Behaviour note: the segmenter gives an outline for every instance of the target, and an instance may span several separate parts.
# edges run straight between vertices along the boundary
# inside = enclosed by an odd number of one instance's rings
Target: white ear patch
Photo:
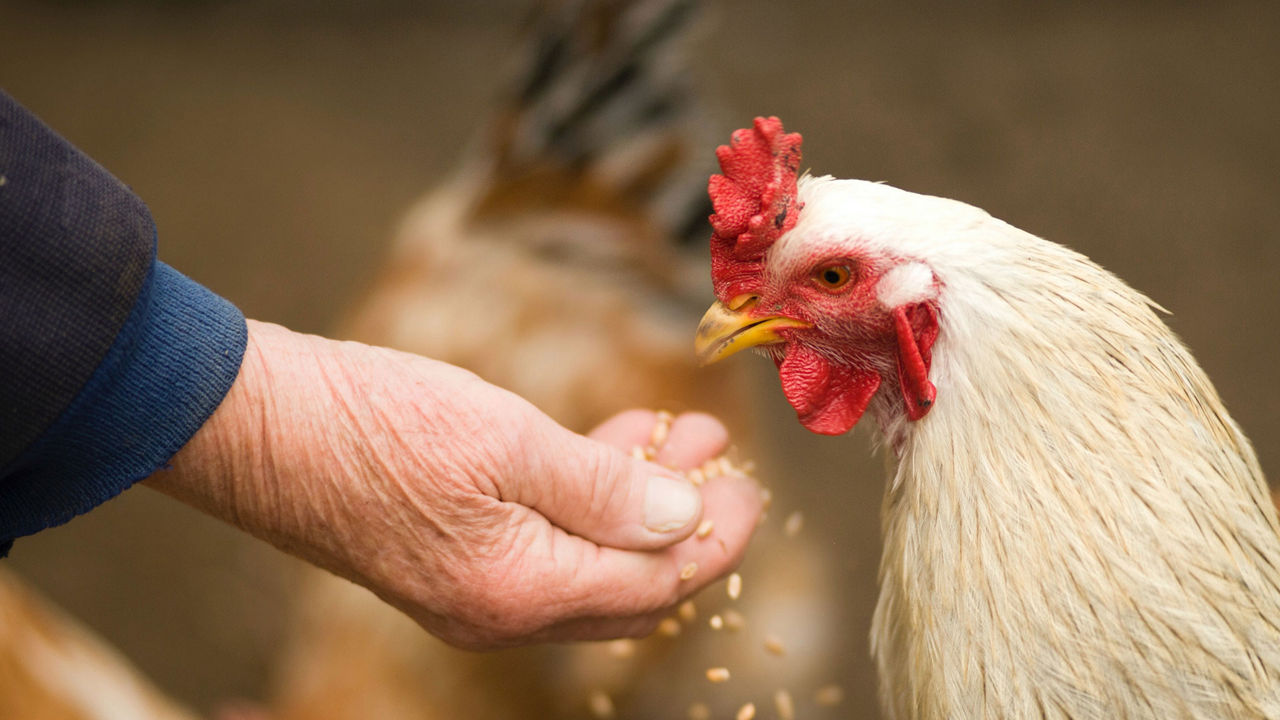
[[[920,262],[910,262],[893,267],[879,279],[876,289],[877,300],[887,309],[893,309],[906,304],[915,303],[935,298],[937,294],[933,273],[928,266]]]

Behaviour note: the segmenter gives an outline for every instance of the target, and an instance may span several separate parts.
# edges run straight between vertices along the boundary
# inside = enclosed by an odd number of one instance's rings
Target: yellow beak
[[[789,328],[810,327],[809,323],[782,316],[753,317],[749,311],[755,306],[756,297],[745,296],[732,299],[728,304],[716,302],[706,312],[697,329],[695,339],[695,353],[700,365],[706,365],[716,362],[746,348],[783,342],[777,331]]]

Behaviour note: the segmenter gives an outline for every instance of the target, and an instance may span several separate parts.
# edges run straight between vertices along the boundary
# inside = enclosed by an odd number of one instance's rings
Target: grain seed
[[[784,534],[789,538],[796,537],[803,527],[804,519],[803,514],[799,511],[795,511],[788,516],[784,523]]]
[[[695,533],[698,538],[706,538],[712,531],[714,527],[714,522],[710,519],[704,519],[699,525]]]
[[[635,653],[635,643],[632,639],[622,638],[608,642],[608,651],[611,656],[622,659],[631,658]]]
[[[736,716],[736,720],[753,720],[756,714],[756,710],[753,703],[747,703],[740,708]]]
[[[775,692],[774,699],[775,707],[780,720],[794,720],[795,716],[793,697],[786,689],[780,689]]]
[[[589,700],[589,707],[591,712],[594,717],[603,720],[615,717],[615,711],[613,703],[610,697],[602,691],[597,690],[591,693]]]
[[[820,706],[825,707],[832,707],[841,703],[844,698],[843,690],[839,685],[831,684],[819,688],[815,693],[815,703]]]
[[[724,623],[725,627],[732,631],[737,631],[742,629],[745,625],[745,617],[739,612],[732,609],[727,609],[724,614]]]
[[[764,649],[775,656],[781,656],[785,655],[785,648],[780,639],[773,635],[767,635],[764,641]]]
[[[718,477],[720,473],[719,470],[720,466],[716,459],[709,459],[701,466],[701,470],[707,479]]]
[[[690,562],[681,569],[679,576],[681,580],[689,580],[697,573],[698,567],[697,562]]]
[[[709,618],[709,624],[712,629],[718,630],[722,629],[724,625],[723,618],[719,614],[715,614]]]
[[[728,681],[730,678],[730,673],[728,669],[723,667],[714,667],[706,670],[706,676],[709,681],[715,683],[722,683]]]
[[[737,600],[740,595],[742,587],[742,580],[741,575],[735,572],[728,577],[727,584],[727,593],[731,600]]]
[[[670,429],[670,418],[666,419],[660,414],[658,420],[653,429],[650,440],[650,446],[656,449],[661,448],[667,439]]]
[[[697,614],[696,607],[693,601],[689,600],[681,604],[678,609],[677,613],[681,620],[687,623],[693,622],[696,618]]]
[[[678,620],[671,617],[663,619],[658,625],[656,631],[659,634],[666,637],[675,637],[679,635],[681,631],[681,626]]]

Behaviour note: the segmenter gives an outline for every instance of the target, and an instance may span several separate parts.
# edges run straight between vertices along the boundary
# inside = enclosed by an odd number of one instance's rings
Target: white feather
[[[1252,448],[1187,350],[1157,316],[1149,300],[1077,253],[1020,231],[971,206],[861,181],[803,178],[801,219],[770,251],[765,272],[782,277],[817,252],[903,266],[886,274],[879,298],[887,306],[920,292],[925,268],[937,282],[940,329],[930,374],[938,395],[931,412],[918,423],[906,419],[899,396],[882,390],[871,404],[892,453],[891,482],[885,499],[881,593],[872,629],[885,709],[890,718],[1280,718],[1280,527]]]
[[[936,298],[936,289],[932,272],[926,264],[919,262],[911,262],[894,266],[879,279],[876,288],[877,299],[887,311],[909,303],[917,303]]]

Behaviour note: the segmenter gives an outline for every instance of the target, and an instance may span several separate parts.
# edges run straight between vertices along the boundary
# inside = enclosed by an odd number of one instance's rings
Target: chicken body
[[[0,718],[64,720],[99,720],[110,717],[137,720],[195,720],[196,716],[162,693],[108,643],[49,602],[9,570],[0,567]]]
[[[1280,527],[1252,448],[1185,347],[1159,319],[1152,302],[1078,253],[1020,231],[971,206],[866,182],[822,178],[800,179],[797,223],[770,246],[747,297],[738,285],[717,308],[738,306],[739,327],[749,328],[773,317],[793,321],[757,342],[780,365],[787,396],[810,428],[829,433],[847,431],[865,408],[876,418],[888,451],[890,477],[882,510],[884,545],[871,642],[880,672],[882,704],[892,718],[1280,718]],[[925,366],[937,396],[912,420],[911,380],[893,320],[903,308],[927,307],[936,321],[936,341],[924,348]],[[828,379],[843,374],[868,380],[875,394],[836,424],[814,419],[815,410],[847,390]],[[833,267],[849,270],[853,277],[838,289],[818,287]],[[816,358],[804,373],[794,371],[798,358]]]
[[[883,514],[885,545],[873,640],[884,689],[884,702],[895,717],[1223,718],[1280,716],[1280,577],[1280,532],[1254,452],[1194,359],[1156,315],[1147,299],[1085,258],[968,208],[945,207],[960,217],[952,230],[925,227],[918,251],[901,242],[899,249],[927,260],[941,286],[938,302],[941,324],[931,374],[940,397],[930,416],[913,424],[888,402],[873,407],[895,452]],[[876,196],[894,193],[884,186],[865,186],[854,192]]]

